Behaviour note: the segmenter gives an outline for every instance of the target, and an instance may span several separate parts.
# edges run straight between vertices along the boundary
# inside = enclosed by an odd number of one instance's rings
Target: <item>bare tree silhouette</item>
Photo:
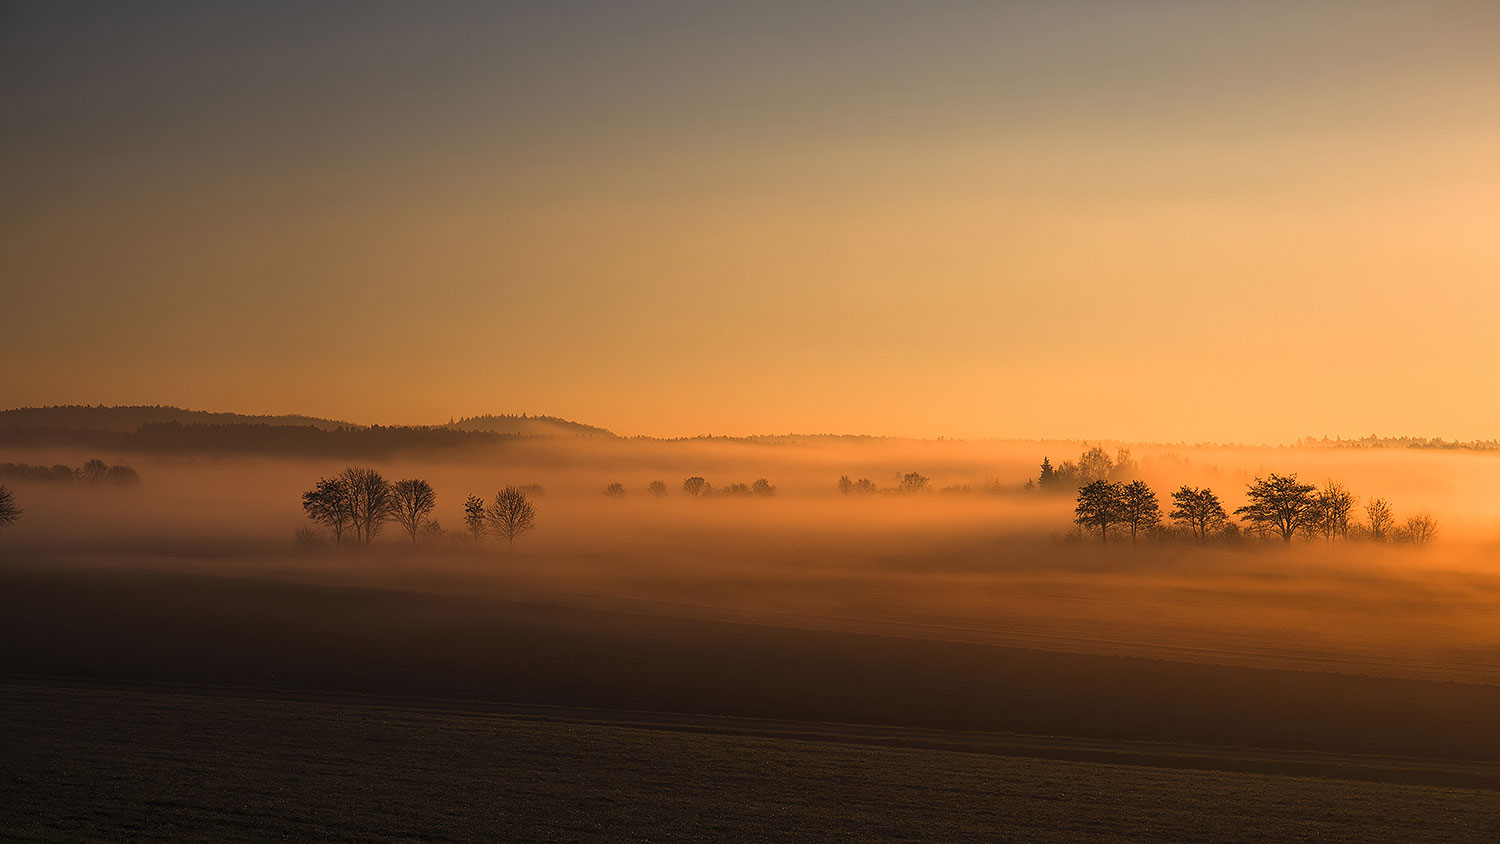
[[[483,500],[477,496],[469,495],[465,501],[464,512],[464,522],[473,539],[476,548],[485,529],[486,523],[486,508]]]
[[[1174,508],[1169,514],[1170,519],[1188,525],[1199,543],[1206,541],[1208,534],[1217,530],[1226,522],[1227,514],[1217,496],[1207,487],[1200,489],[1184,485],[1176,492],[1172,493]]]
[[[134,468],[123,465],[111,465],[105,472],[101,482],[120,487],[137,486],[141,483],[139,474]]]
[[[1436,538],[1438,527],[1436,519],[1426,512],[1409,517],[1406,521],[1402,530],[1405,541],[1418,546],[1423,546],[1428,544]]]
[[[1129,527],[1132,545],[1136,544],[1138,532],[1151,529],[1160,523],[1161,517],[1159,502],[1156,493],[1143,481],[1134,480],[1119,487],[1119,513],[1121,523]]]
[[[1095,480],[1079,489],[1075,511],[1075,522],[1085,529],[1096,528],[1100,530],[1101,543],[1107,544],[1109,529],[1122,521],[1122,485],[1105,480]]]
[[[928,488],[929,478],[916,472],[911,472],[901,476],[898,481],[898,491],[904,493],[911,493],[924,491]]]
[[[776,492],[776,487],[771,484],[766,478],[760,478],[753,482],[751,486],[751,494],[759,496],[774,496]]]
[[[102,484],[107,476],[109,468],[103,461],[96,458],[85,462],[79,472],[80,479],[87,483],[95,485]]]
[[[1319,514],[1313,496],[1314,486],[1298,482],[1296,475],[1283,476],[1271,473],[1265,479],[1257,478],[1246,487],[1248,503],[1234,511],[1259,530],[1279,533],[1288,544],[1297,531]]]
[[[1332,480],[1328,480],[1314,495],[1314,511],[1318,530],[1330,544],[1336,538],[1347,538],[1350,525],[1350,518],[1356,499],[1344,486]]]
[[[429,519],[436,506],[435,492],[427,481],[418,479],[406,479],[395,482],[391,491],[393,503],[392,510],[392,518],[409,533],[412,546],[417,544],[418,533]]]
[[[837,487],[840,492],[845,495],[849,494],[853,486],[853,484],[848,475],[842,475],[837,482]]]
[[[1387,542],[1391,537],[1394,526],[1394,521],[1389,504],[1383,498],[1372,498],[1368,503],[1366,509],[1368,535],[1371,540],[1377,542]]]
[[[656,498],[665,498],[669,493],[667,485],[663,480],[654,480],[648,484],[647,489],[648,493]]]
[[[384,523],[393,517],[395,509],[395,502],[391,485],[377,470],[359,467],[349,467],[340,474],[339,479],[347,488],[357,537],[362,547],[368,548]]]
[[[13,494],[5,485],[0,485],[0,527],[5,527],[15,523],[24,512],[17,505]]]
[[[686,479],[682,485],[683,491],[690,496],[696,497],[702,493],[707,483],[703,477],[695,476]]]
[[[623,483],[610,483],[603,492],[606,496],[614,498],[621,498],[627,496],[627,491]]]
[[[332,479],[320,479],[314,489],[303,494],[301,506],[310,519],[329,528],[334,537],[336,547],[341,548],[345,530],[355,525],[352,499],[348,488],[341,477]]]
[[[1095,446],[1082,454],[1078,463],[1078,470],[1081,481],[1086,484],[1101,480],[1109,480],[1113,472],[1114,462],[1102,446]]]
[[[507,541],[508,545],[513,545],[515,538],[535,528],[535,509],[524,493],[514,486],[509,486],[497,493],[494,500],[486,512],[486,517],[490,530]]]

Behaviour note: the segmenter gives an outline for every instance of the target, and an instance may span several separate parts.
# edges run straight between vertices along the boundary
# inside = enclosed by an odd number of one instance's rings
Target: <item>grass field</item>
[[[1082,653],[689,616],[682,613],[520,600],[486,591],[400,583],[387,575],[313,581],[293,571],[190,573],[168,567],[54,566],[12,562],[0,570],[0,839],[28,841],[1183,841],[1500,841],[1500,685],[1207,663],[1105,653]]]
[[[0,836],[13,840],[61,842],[179,841],[866,841],[921,842],[985,841],[1146,841],[1493,842],[1500,833],[1500,791],[1309,777],[1064,760],[949,748],[890,746],[908,733],[875,729],[848,735],[748,735],[745,726],[662,718],[643,726],[563,713],[489,713],[238,695],[12,685],[0,688],[6,767]]]

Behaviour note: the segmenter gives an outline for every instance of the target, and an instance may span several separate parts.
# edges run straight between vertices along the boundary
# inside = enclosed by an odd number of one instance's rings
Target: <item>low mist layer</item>
[[[434,488],[436,525],[415,543],[394,525],[385,525],[366,552],[292,541],[295,531],[318,531],[302,512],[302,493],[345,468],[347,461],[135,454],[44,449],[7,455],[13,464],[82,466],[92,458],[138,471],[139,486],[8,480],[25,515],[0,536],[0,553],[13,565],[139,568],[484,595],[657,614],[1205,662],[1500,682],[1500,633],[1491,622],[1500,608],[1500,558],[1491,454],[1402,450],[1131,447],[1132,473],[1163,497],[1182,484],[1213,487],[1230,511],[1243,504],[1246,483],[1269,472],[1294,473],[1311,482],[1336,479],[1357,496],[1356,520],[1371,497],[1388,499],[1397,515],[1429,511],[1441,527],[1436,541],[1423,549],[1354,541],[1245,541],[1203,546],[1177,539],[1103,545],[1075,531],[1073,495],[1043,493],[1033,483],[1043,457],[1057,465],[1077,459],[1085,444],[782,438],[690,441],[525,439],[465,459],[404,458],[365,463],[391,481],[419,477]],[[486,501],[510,484],[531,490],[537,527],[510,545],[465,531],[463,504],[470,494]],[[725,494],[764,478],[772,494]],[[869,494],[840,492],[845,476],[876,488]],[[702,477],[709,493],[689,496],[682,483]],[[911,474],[921,476],[921,490],[898,492]],[[666,495],[652,495],[647,485],[660,480]]]

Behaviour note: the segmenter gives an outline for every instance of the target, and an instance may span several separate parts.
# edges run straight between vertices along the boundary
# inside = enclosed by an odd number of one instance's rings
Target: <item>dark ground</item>
[[[165,574],[40,571],[0,566],[0,689],[5,751],[0,763],[1,835],[14,840],[541,840],[1500,841],[1500,687],[1198,665],[686,620],[445,596]]]

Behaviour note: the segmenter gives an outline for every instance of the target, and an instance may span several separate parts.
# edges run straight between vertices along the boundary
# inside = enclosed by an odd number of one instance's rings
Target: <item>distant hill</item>
[[[347,421],[300,415],[259,415],[191,410],[170,406],[108,406],[67,405],[47,407],[29,407],[0,411],[0,429],[70,429],[84,431],[134,432],[147,425],[253,425],[307,427],[328,431],[343,429],[378,427],[355,424]],[[613,431],[552,416],[533,416],[522,414],[466,417],[447,425],[429,426],[437,429],[528,436],[583,436],[614,437]]]
[[[497,446],[527,438],[615,437],[609,430],[548,416],[479,416],[437,426],[395,426],[365,425],[301,415],[264,416],[196,411],[167,406],[59,406],[0,410],[0,447],[77,446],[108,451],[179,454],[204,453],[322,456],[382,456],[403,452],[455,452]]]
[[[350,422],[297,415],[257,415],[189,410],[171,406],[108,406],[67,405],[48,407],[30,407],[0,411],[0,428],[69,428],[79,430],[100,430],[126,433],[136,431],[144,425],[161,424],[206,425],[247,424],[309,427],[325,430],[354,427]]]
[[[616,437],[614,433],[607,429],[551,416],[532,416],[522,415],[486,415],[463,418],[446,426],[455,430],[529,436],[575,436]]]

